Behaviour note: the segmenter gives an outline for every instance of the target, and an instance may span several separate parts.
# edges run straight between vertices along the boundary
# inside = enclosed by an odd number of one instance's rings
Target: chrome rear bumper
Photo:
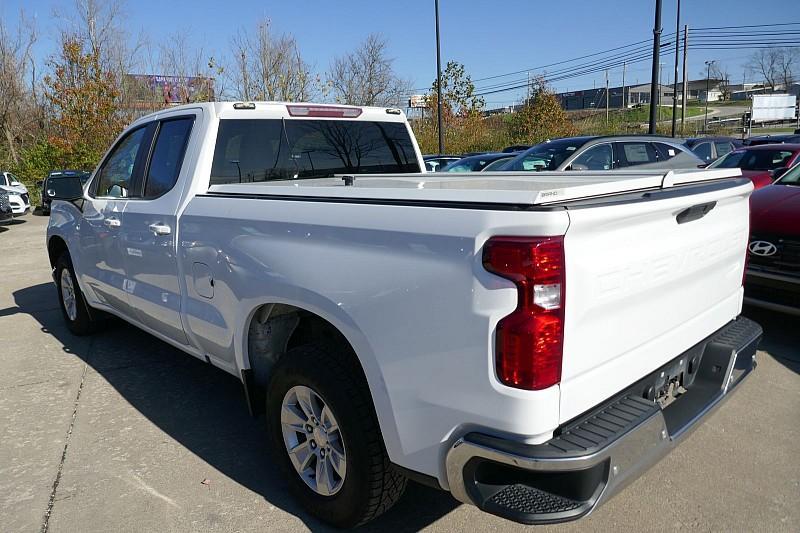
[[[460,501],[476,505],[485,511],[519,522],[531,524],[561,522],[585,516],[632,481],[675,447],[708,415],[721,405],[755,368],[755,353],[763,332],[759,325],[743,317],[739,317],[671,362],[603,404],[562,427],[557,437],[541,445],[529,445],[478,433],[465,434],[449,450],[446,460],[447,474],[451,492]],[[663,408],[652,399],[653,393],[662,387],[665,376],[679,376],[685,392]]]

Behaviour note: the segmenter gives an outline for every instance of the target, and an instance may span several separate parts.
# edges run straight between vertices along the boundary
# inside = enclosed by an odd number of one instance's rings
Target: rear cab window
[[[349,120],[287,119],[220,119],[211,173],[210,185],[328,177],[340,174],[421,173],[412,139],[405,123]]]

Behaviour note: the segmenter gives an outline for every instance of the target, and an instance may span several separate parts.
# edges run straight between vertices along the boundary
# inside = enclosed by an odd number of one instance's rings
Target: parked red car
[[[769,144],[743,147],[733,151],[711,164],[708,168],[740,168],[743,175],[753,181],[755,188],[759,189],[771,183],[794,165],[800,161],[800,144]]]
[[[749,304],[798,315],[800,315],[800,163],[788,171],[775,183],[754,192],[751,197],[751,234],[749,248],[749,259],[745,287],[745,302]]]

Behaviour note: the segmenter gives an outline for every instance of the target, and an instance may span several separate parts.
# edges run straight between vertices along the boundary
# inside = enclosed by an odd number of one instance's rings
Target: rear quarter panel
[[[399,465],[438,477],[446,487],[442,446],[470,428],[492,428],[490,432],[546,440],[558,423],[558,387],[534,393],[503,387],[495,378],[492,335],[496,322],[516,307],[516,290],[509,282],[483,271],[480,248],[490,235],[560,235],[567,229],[567,212],[520,212],[214,197],[193,198],[180,220],[180,257],[188,274],[196,261],[208,265],[214,278],[214,297],[205,299],[193,289],[193,280],[186,276],[185,323],[205,351],[221,359],[234,360],[239,369],[249,367],[245,337],[253,310],[265,303],[287,303],[312,311],[335,325],[351,343],[366,373],[390,459]]]

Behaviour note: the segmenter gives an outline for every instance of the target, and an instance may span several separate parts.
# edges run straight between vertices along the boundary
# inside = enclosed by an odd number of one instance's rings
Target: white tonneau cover
[[[504,172],[435,174],[431,173],[379,175],[364,174],[352,176],[352,185],[346,185],[345,176],[322,178],[235,184],[212,185],[208,192],[249,195],[262,195],[428,201],[540,205],[605,196],[627,192],[667,188],[679,185],[741,176],[741,170],[735,169],[675,170],[664,173],[624,170],[618,171]]]

